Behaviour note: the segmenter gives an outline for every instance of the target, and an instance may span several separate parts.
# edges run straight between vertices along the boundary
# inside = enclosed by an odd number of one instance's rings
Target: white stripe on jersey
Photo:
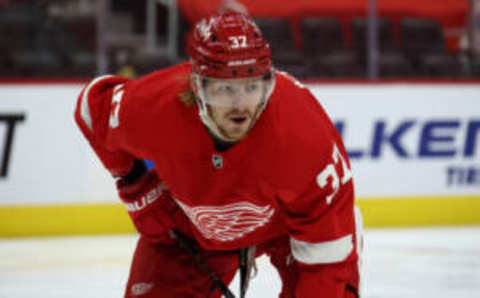
[[[347,235],[334,240],[317,243],[310,243],[290,238],[290,243],[293,257],[300,262],[307,264],[324,264],[340,262],[346,259],[351,253],[353,249],[353,243],[352,234]]]
[[[90,110],[88,102],[88,98],[90,90],[93,86],[102,80],[107,78],[114,77],[111,75],[105,75],[96,78],[85,88],[81,101],[81,107],[80,111],[81,117],[84,122],[89,128],[91,130],[93,130],[92,120],[90,114]]]

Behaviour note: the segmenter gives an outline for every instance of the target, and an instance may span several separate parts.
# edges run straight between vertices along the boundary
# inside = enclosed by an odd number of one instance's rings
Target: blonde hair
[[[184,83],[187,87],[186,90],[182,91],[178,96],[180,101],[187,107],[192,107],[194,106],[196,101],[196,97],[194,92],[190,86],[190,73],[179,78],[179,79],[183,85]]]
[[[182,103],[187,107],[193,107],[195,104],[196,98],[194,92],[189,87],[189,89],[179,94],[179,98]]]

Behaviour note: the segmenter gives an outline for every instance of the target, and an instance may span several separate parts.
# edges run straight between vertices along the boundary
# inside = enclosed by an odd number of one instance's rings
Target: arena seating
[[[322,1],[306,0],[302,2],[288,2],[287,6],[275,5],[276,1],[244,1],[270,43],[276,67],[301,78],[361,78],[366,76],[367,62],[367,26],[365,1],[358,0],[329,3]],[[446,31],[466,24],[466,0],[457,1],[446,0],[431,10],[426,2],[406,0],[401,3],[384,0],[379,2],[379,16],[377,20],[378,40],[378,70],[381,78],[456,78],[479,76],[479,61],[458,48],[458,40],[454,41]],[[48,17],[45,6],[24,1],[0,8],[0,36],[15,36],[15,38],[0,38],[0,76],[41,77],[45,76],[78,77],[89,77],[95,75],[96,27],[94,15],[67,17]],[[110,44],[109,58],[111,67],[108,71],[116,71],[121,65],[115,61],[118,51],[129,52],[129,61],[139,75],[187,59],[186,54],[180,51],[178,60],[172,61],[157,55],[148,55],[138,50],[144,47],[137,37],[145,32],[138,20],[138,12],[145,13],[144,6],[138,3],[129,11],[129,0],[112,1],[111,16],[132,14],[132,26],[125,26],[125,34],[117,37],[122,38],[129,34],[135,37],[121,44]],[[180,41],[188,37],[188,24],[217,7],[220,0],[204,0],[202,5],[192,0],[179,0],[178,4],[184,18],[179,21],[182,27]],[[158,40],[162,40],[164,30],[160,30]],[[412,9],[414,2],[418,4],[414,14]],[[163,28],[166,22],[160,20],[158,24]],[[160,10],[160,17],[165,16]]]

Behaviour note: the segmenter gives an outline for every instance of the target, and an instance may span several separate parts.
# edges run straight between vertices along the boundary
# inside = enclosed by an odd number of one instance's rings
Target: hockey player
[[[343,143],[330,119],[310,91],[290,76],[273,68],[270,49],[256,25],[246,15],[231,12],[209,16],[196,25],[190,50],[191,61],[165,69],[135,80],[112,76],[99,77],[88,84],[80,94],[75,111],[75,119],[82,132],[103,164],[117,180],[118,191],[140,235],[130,271],[125,297],[233,297],[227,286],[237,270],[241,269],[242,283],[241,296],[244,296],[255,257],[266,254],[278,271],[282,281],[281,298],[359,298],[359,259],[361,243],[361,223],[354,207],[354,190],[351,169]],[[155,167],[150,171],[145,170],[144,159],[153,160]]]

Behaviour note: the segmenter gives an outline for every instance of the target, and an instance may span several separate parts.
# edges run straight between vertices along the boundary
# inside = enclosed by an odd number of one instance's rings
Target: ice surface
[[[463,227],[459,228],[398,229],[367,230],[365,238],[364,271],[364,298],[480,298],[480,227]],[[137,237],[133,235],[123,236],[73,237],[57,238],[0,239],[0,298],[61,298],[88,298],[122,297],[124,285],[126,281],[131,257]],[[275,298],[279,294],[280,282],[274,269],[265,257],[258,260],[259,274],[252,282],[247,297]],[[237,277],[230,286],[234,293],[238,293],[238,282]]]

